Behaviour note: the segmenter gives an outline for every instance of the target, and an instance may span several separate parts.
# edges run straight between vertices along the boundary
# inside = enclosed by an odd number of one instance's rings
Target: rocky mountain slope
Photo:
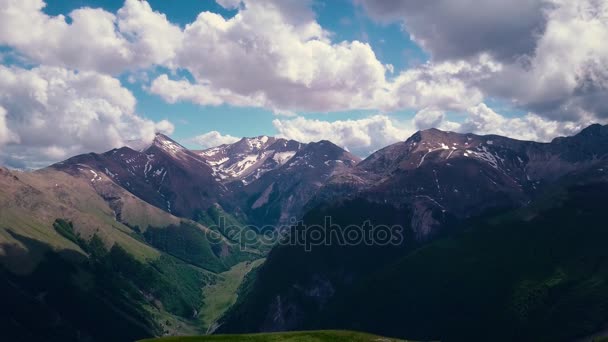
[[[237,142],[232,144],[223,145],[202,151],[193,151],[206,160],[213,169],[218,181],[225,183],[240,181],[245,185],[249,184],[258,179],[265,173],[275,169],[283,165],[306,145],[293,140],[279,139],[273,137],[263,136],[253,138],[244,138]]]
[[[235,189],[232,201],[237,204],[242,211],[246,213],[252,222],[259,225],[276,224],[281,225],[291,223],[292,219],[300,218],[303,214],[307,204],[319,191],[329,178],[346,172],[354,167],[360,159],[327,140],[300,146],[299,150],[289,159],[272,170],[267,171],[254,181],[239,189]]]
[[[191,151],[164,135],[158,134],[152,143],[137,150],[125,147],[100,154],[89,154],[77,156],[56,164],[51,167],[75,175],[89,176],[92,184],[108,179],[143,200],[163,210],[181,217],[192,218],[214,206],[220,206],[233,213],[238,213],[246,223],[257,223],[267,225],[277,225],[301,214],[304,207],[325,183],[327,179],[353,167],[360,159],[327,141],[316,143],[304,144],[294,141],[263,136],[255,138],[245,138],[233,144],[225,145],[203,151]]]
[[[583,274],[572,274],[581,265],[575,260],[589,260],[603,270],[606,259],[599,254],[599,245],[589,242],[605,237],[605,215],[601,209],[608,180],[608,126],[593,125],[572,137],[560,138],[545,144],[515,140],[497,136],[481,136],[431,130],[419,132],[406,141],[380,150],[354,167],[330,178],[313,202],[319,203],[304,215],[306,224],[323,226],[325,216],[331,216],[338,227],[360,226],[369,219],[373,225],[403,226],[405,239],[400,246],[351,245],[329,244],[306,250],[304,245],[283,245],[273,249],[254,281],[241,290],[248,295],[226,317],[220,331],[227,332],[292,330],[364,326],[374,332],[413,338],[451,340],[486,340],[500,327],[513,326],[511,339],[537,340],[552,327],[563,324],[568,317],[577,316],[577,307],[588,302],[595,312],[605,312],[606,284],[589,282],[599,270]],[[589,333],[605,324],[605,314],[597,319],[584,316],[567,329],[550,331],[555,340],[562,340]],[[480,330],[468,320],[490,320],[494,329]],[[408,293],[409,283],[414,280],[418,290]],[[451,324],[455,316],[462,317],[461,324]],[[500,298],[493,296],[495,289],[504,290]],[[563,316],[557,315],[560,307],[568,312]],[[418,298],[418,292],[426,294],[425,301]],[[552,237],[552,229],[560,235],[559,239]],[[572,251],[567,240],[578,246]],[[499,223],[498,234],[494,235],[494,226]],[[543,251],[541,256],[534,256],[540,247]],[[409,266],[395,266],[401,260]],[[479,292],[488,294],[479,301]],[[536,325],[524,324],[532,318]],[[527,254],[518,252],[522,245]],[[376,317],[375,312],[389,312]],[[508,278],[501,278],[508,269]],[[568,300],[558,300],[563,294]]]
[[[152,144],[139,151],[126,147],[112,150],[102,154],[89,154],[77,156],[52,166],[52,168],[66,172],[72,175],[84,174],[89,176],[91,183],[97,182],[108,179],[145,201],[170,213],[183,217],[191,218],[197,209],[205,209],[217,202],[217,198],[225,191],[224,187],[215,180],[214,171],[203,158],[162,134],[158,134]]]
[[[491,208],[506,207],[517,207],[525,205],[542,193],[549,184],[568,174],[596,168],[608,159],[608,126],[592,125],[574,137],[557,138],[550,143],[527,142],[494,135],[484,136],[446,132],[435,129],[418,132],[404,142],[400,142],[382,149],[368,157],[351,170],[332,177],[316,201],[327,200],[345,195],[352,197],[361,196],[370,200],[410,206],[413,211],[412,226],[419,239],[424,240],[438,232],[448,216],[463,218],[478,215]]]

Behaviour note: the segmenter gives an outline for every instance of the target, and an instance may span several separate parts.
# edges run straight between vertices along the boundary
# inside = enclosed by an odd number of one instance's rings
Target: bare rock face
[[[307,204],[318,192],[322,188],[329,178],[345,172],[351,169],[358,163],[360,159],[328,141],[320,141],[320,142],[303,145],[292,157],[276,168],[266,172],[250,183],[244,184],[242,188],[234,190],[233,201],[240,202],[240,206],[256,224],[274,224],[281,225],[290,223],[290,219],[300,217]]]
[[[102,154],[89,154],[77,156],[52,166],[53,168],[65,171],[72,174],[87,173],[91,175],[91,182],[95,182],[100,175],[105,175],[114,182],[143,200],[168,212],[185,217],[191,217],[196,209],[206,208],[216,203],[217,199],[225,190],[223,186],[215,180],[212,169],[204,159],[162,134],[158,134],[152,144],[139,151],[126,147],[112,150]]]
[[[288,222],[290,218],[301,215],[304,207],[329,178],[355,166],[361,160],[328,141],[304,144],[295,141],[263,136],[255,138],[244,138],[234,144],[224,145],[203,151],[191,151],[164,135],[158,134],[150,145],[139,145],[137,150],[127,147],[112,150],[102,154],[88,154],[77,156],[56,164],[51,167],[75,175],[89,175],[92,183],[99,182],[101,175],[145,201],[168,212],[182,217],[191,218],[198,211],[220,204],[229,211],[243,213],[250,217],[250,221],[262,225],[276,225]],[[98,186],[99,191],[106,191]]]
[[[213,169],[217,180],[221,182],[227,183],[239,181],[243,184],[249,184],[259,178],[268,171],[271,171],[283,165],[306,145],[293,140],[280,139],[266,136],[251,138],[244,138],[233,144],[227,144],[201,151],[195,151],[195,153],[204,158]]]

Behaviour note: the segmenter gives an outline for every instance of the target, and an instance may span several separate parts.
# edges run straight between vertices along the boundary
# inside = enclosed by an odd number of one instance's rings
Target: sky
[[[574,134],[590,124],[608,122],[608,0],[478,0],[473,7],[470,0],[147,0],[0,0],[0,164],[13,168],[39,168],[80,153],[101,152],[128,144],[132,140],[151,141],[157,132],[167,134],[188,147],[201,149],[235,141],[244,136],[274,135],[306,142],[327,139],[362,157],[390,144],[405,139],[418,130],[434,127],[451,131],[504,135],[523,140],[548,141],[558,136]]]

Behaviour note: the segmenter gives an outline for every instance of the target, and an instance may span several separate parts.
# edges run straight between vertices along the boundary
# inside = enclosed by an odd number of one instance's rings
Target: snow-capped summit
[[[223,145],[205,150],[196,152],[196,154],[205,159],[209,165],[213,168],[219,181],[228,182],[239,180],[247,184],[257,179],[265,173],[278,167],[284,164],[294,156],[305,145],[296,141],[264,136],[249,138],[244,138],[235,143]]]

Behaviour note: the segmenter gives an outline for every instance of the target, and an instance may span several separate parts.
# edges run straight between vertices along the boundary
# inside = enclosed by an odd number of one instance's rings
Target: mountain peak
[[[156,133],[153,142],[155,143],[159,143],[168,142],[166,141],[179,145],[176,141],[172,139],[168,136],[162,133]]]
[[[169,153],[174,154],[188,150],[183,146],[167,136],[161,133],[156,133],[156,134],[151,146],[148,149],[153,146],[155,146]]]
[[[328,140],[321,140],[321,141],[309,143],[296,154],[295,158],[301,161],[311,161],[316,160],[324,163],[328,160],[338,160],[348,162],[352,165],[357,164],[361,159]]]
[[[602,125],[598,123],[589,126],[583,129],[577,136],[599,136],[608,135],[608,125]]]
[[[242,144],[244,148],[251,150],[259,150],[264,149],[276,141],[276,138],[263,135],[255,137],[246,137],[241,139],[238,143]]]
[[[425,141],[434,141],[438,142],[444,140],[457,137],[470,136],[475,136],[472,134],[464,134],[441,130],[436,128],[429,128],[431,129],[421,130],[412,135],[407,141],[412,141],[416,142]]]
[[[219,181],[231,182],[235,180],[240,180],[246,184],[258,178],[265,173],[281,166],[294,156],[305,145],[295,141],[261,135],[256,137],[245,137],[234,143],[222,145],[201,151],[196,151],[195,153],[206,160],[209,165],[213,168]]]

